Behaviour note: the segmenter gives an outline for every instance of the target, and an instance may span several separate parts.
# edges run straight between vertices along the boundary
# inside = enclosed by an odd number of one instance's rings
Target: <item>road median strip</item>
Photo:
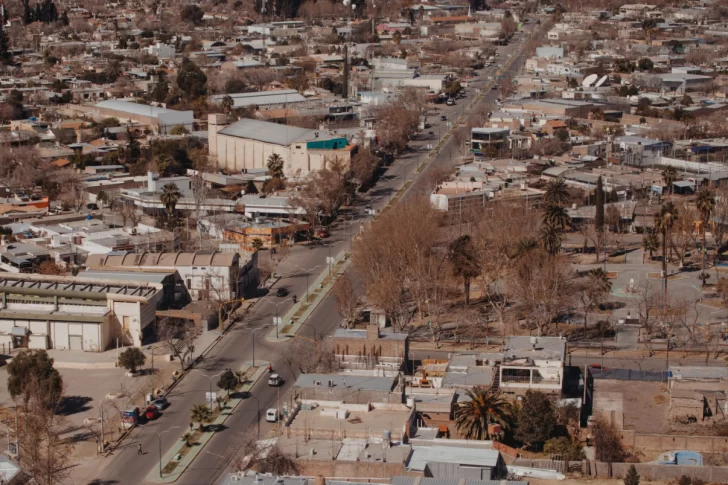
[[[188,444],[188,438],[184,437],[165,453],[161,460],[162,472],[156,467],[147,474],[146,481],[154,483],[171,483],[177,480],[194,460],[217,431],[234,412],[238,405],[248,398],[236,397],[230,399],[220,412],[215,420],[205,426],[204,430],[197,437],[194,443]],[[248,373],[251,369],[255,369],[251,375],[233,395],[243,396],[249,392],[266,373],[269,365],[269,361],[259,360],[254,368],[251,363],[245,363],[240,368],[241,372]]]

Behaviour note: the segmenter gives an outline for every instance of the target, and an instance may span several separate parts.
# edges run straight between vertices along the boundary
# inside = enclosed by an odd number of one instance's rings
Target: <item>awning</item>
[[[20,327],[14,326],[11,332],[12,336],[19,337],[24,337],[28,335],[29,333],[29,329],[25,327]]]

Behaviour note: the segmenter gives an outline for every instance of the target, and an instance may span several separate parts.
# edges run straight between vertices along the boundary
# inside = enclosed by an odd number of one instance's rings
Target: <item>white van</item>
[[[266,412],[266,421],[269,422],[275,423],[277,422],[279,418],[279,414],[278,409],[274,408],[269,408]]]

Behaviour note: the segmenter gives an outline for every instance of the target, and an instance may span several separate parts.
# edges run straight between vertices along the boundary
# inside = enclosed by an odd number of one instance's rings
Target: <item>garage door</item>
[[[71,335],[70,337],[69,335],[70,345],[70,349],[73,350],[83,350],[82,340],[82,336],[77,336]]]

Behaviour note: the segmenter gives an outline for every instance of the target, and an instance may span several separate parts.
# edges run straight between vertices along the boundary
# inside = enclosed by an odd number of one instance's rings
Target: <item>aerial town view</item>
[[[0,485],[27,485],[672,485],[728,483],[728,0],[661,0],[651,5],[602,0],[0,0]]]

